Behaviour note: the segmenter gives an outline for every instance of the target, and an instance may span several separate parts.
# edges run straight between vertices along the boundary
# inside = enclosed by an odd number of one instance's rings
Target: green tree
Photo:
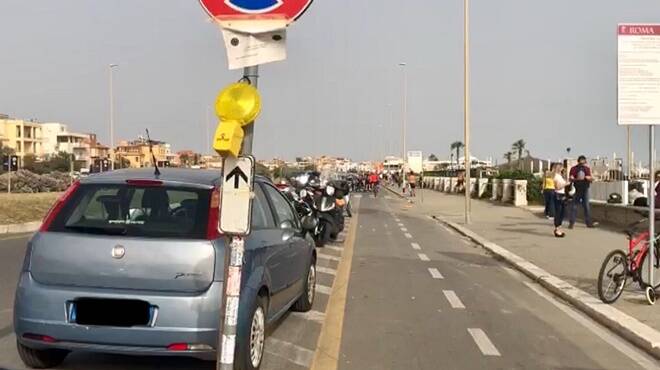
[[[431,161],[438,161],[438,157],[434,154],[430,154],[432,155],[429,155],[428,160]]]
[[[507,161],[507,163],[509,167],[511,166],[511,162],[513,157],[513,153],[509,151],[504,154],[504,157]]]
[[[460,151],[464,146],[464,144],[460,141],[455,141],[450,145],[450,149],[453,151],[454,150],[456,151],[456,155],[457,165],[460,165]]]
[[[517,153],[517,159],[520,161],[522,159],[522,155],[526,148],[526,143],[523,139],[519,139],[521,140],[518,140],[512,144],[512,150]]]

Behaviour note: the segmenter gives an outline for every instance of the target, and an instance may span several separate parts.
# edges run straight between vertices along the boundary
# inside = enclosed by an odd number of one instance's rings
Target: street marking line
[[[331,268],[320,266],[316,266],[316,271],[320,273],[323,273],[335,276],[336,274],[336,270]]]
[[[397,222],[401,222],[402,221],[398,218],[395,218],[396,223]]]
[[[404,227],[404,224],[399,222],[397,225],[400,227]]]
[[[332,288],[324,285],[316,284],[316,286],[315,288],[318,293],[329,295],[331,294]]]
[[[418,258],[419,256],[420,260],[425,261],[430,261],[429,257],[425,254],[421,253],[419,255],[418,253]]]
[[[323,324],[323,323],[325,319],[325,313],[319,311],[311,310],[312,311],[304,312],[291,312],[292,316],[299,317],[306,320],[317,322],[321,324]]]
[[[429,273],[431,274],[432,278],[437,279],[444,279],[443,275],[441,274],[437,268],[428,268]]]
[[[268,353],[285,359],[297,365],[305,367],[309,367],[313,360],[314,356],[314,352],[306,348],[272,337],[267,337],[266,341],[265,350]]]
[[[403,232],[407,232],[409,230],[407,228],[403,227],[401,227],[401,231]]]
[[[416,250],[421,250],[421,246],[417,243],[411,243],[412,248]]]
[[[476,328],[467,328],[468,331],[484,356],[501,356],[500,352],[496,348],[482,329]]]
[[[629,358],[634,361],[642,368],[647,369],[658,368],[657,361],[651,358],[643,352],[617,336],[604,329],[580,313],[566,305],[558,301],[553,297],[549,295],[534,284],[523,280],[523,283],[537,294],[546,300],[573,319],[582,325],[604,341]]]
[[[334,256],[321,253],[317,253],[317,257],[323,259],[334,261],[340,261],[341,259],[341,258]]]
[[[336,246],[327,245],[326,244],[325,249],[337,251],[342,252],[344,248]]]
[[[345,245],[344,258],[339,262],[336,277],[334,280],[332,292],[329,298],[326,311],[326,318],[321,330],[312,362],[310,366],[311,370],[336,370],[338,366],[339,353],[340,351],[348,285],[351,270],[354,248],[358,226],[359,212],[357,212],[351,220],[352,224]]]
[[[465,309],[465,306],[453,290],[443,290],[443,293],[453,309]]]
[[[414,237],[409,233],[406,233],[404,234],[406,238],[411,239]]]

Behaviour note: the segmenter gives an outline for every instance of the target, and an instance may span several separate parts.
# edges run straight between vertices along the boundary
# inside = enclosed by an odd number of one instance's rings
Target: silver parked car
[[[70,351],[90,351],[137,355],[172,355],[214,359],[217,346],[220,301],[223,289],[225,250],[225,237],[218,232],[221,172],[164,168],[157,177],[152,169],[123,170],[86,177],[71,186],[52,208],[40,229],[29,242],[16,293],[14,312],[14,325],[19,355],[27,366],[34,368],[54,367],[61,363]],[[314,242],[302,228],[309,220],[299,220],[291,205],[267,179],[257,177],[252,212],[252,234],[247,238],[238,326],[236,360],[242,369],[259,369],[264,349],[265,327],[289,310],[309,311],[314,299],[316,276]]]

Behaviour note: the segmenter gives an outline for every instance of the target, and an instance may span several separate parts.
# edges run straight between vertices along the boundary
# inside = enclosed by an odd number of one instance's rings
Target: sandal
[[[556,229],[554,232],[554,236],[558,238],[562,238],[565,237],[565,233],[563,232],[558,232]]]

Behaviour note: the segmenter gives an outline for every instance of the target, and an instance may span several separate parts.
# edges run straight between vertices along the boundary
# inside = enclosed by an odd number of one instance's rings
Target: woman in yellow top
[[[546,170],[543,176],[542,183],[542,190],[544,199],[545,207],[544,213],[545,217],[549,219],[554,217],[554,203],[555,193],[554,172],[550,170]]]

